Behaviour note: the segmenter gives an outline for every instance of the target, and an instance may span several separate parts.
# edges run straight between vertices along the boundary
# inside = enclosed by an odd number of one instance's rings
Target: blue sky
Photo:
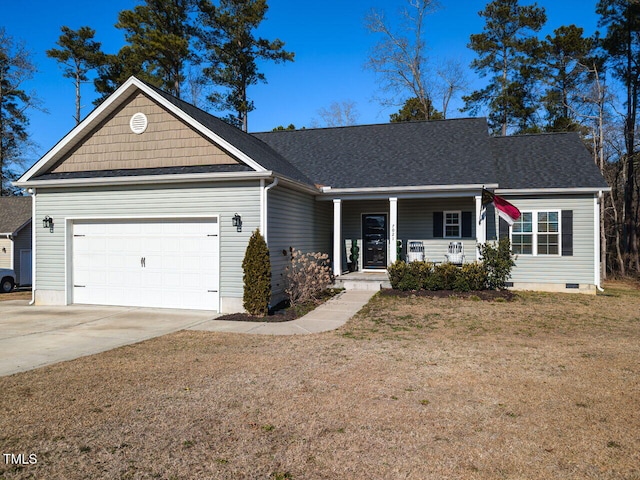
[[[373,73],[362,68],[376,39],[364,29],[364,17],[371,8],[383,9],[389,16],[395,13],[405,0],[385,0],[363,1],[325,0],[319,3],[295,0],[270,0],[267,17],[259,34],[270,39],[278,37],[286,43],[286,48],[296,54],[296,62],[276,65],[264,64],[262,68],[269,83],[252,87],[249,92],[257,109],[249,115],[249,131],[267,131],[279,125],[313,126],[322,123],[318,111],[335,102],[355,102],[359,124],[385,123],[398,108],[383,108],[375,99],[379,94],[377,79]],[[74,127],[74,89],[70,80],[63,77],[57,62],[46,57],[45,51],[56,46],[62,24],[74,29],[87,25],[96,30],[96,40],[101,41],[104,52],[115,53],[124,43],[122,32],[114,27],[119,11],[135,8],[136,0],[85,1],[75,0],[28,0],[24,2],[1,0],[3,17],[0,23],[14,39],[25,42],[39,71],[27,87],[42,100],[48,114],[32,111],[30,115],[30,131],[37,148],[28,166],[45,153]],[[467,67],[475,55],[466,47],[470,34],[482,32],[483,22],[478,13],[487,3],[483,0],[441,0],[441,9],[427,18],[426,35],[430,57],[434,62],[449,58],[457,60],[466,68],[471,87],[482,86],[482,80]],[[544,34],[550,33],[557,27],[574,23],[590,34],[596,30],[595,0],[539,0],[537,5],[545,7],[548,19]],[[83,87],[83,116],[91,112],[94,95],[92,84]],[[449,117],[466,116],[450,109]],[[533,2],[521,0],[521,4],[527,5]]]

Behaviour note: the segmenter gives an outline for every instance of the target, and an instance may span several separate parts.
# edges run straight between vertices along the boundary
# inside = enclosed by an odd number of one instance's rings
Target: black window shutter
[[[472,212],[462,212],[462,227],[461,236],[464,238],[468,238],[472,237]]]
[[[443,216],[443,212],[433,212],[433,238],[444,238],[443,225],[444,218]]]
[[[501,217],[499,217],[499,239],[508,238],[509,238],[509,224]]]
[[[573,210],[562,210],[561,214],[562,230],[562,253],[561,251],[562,256],[573,256]]]

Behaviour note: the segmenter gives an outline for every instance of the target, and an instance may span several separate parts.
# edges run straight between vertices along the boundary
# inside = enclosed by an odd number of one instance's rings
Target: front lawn
[[[0,446],[3,454],[23,454],[24,466],[0,457],[0,478],[75,479],[491,479],[640,479],[640,291],[633,285],[615,283],[601,296],[519,293],[513,300],[379,295],[340,330],[307,336],[266,336],[185,331],[97,355],[0,379]]]

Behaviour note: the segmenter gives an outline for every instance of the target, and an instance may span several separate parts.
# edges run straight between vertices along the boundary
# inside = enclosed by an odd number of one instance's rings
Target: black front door
[[[387,266],[387,214],[364,214],[362,217],[363,239],[364,252],[363,263],[363,268],[378,268],[385,269]]]

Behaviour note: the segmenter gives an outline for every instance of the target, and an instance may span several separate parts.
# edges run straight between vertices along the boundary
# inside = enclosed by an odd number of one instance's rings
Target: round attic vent
[[[148,125],[148,119],[144,113],[138,112],[133,115],[130,120],[130,127],[133,133],[138,134],[142,134],[146,129]]]

